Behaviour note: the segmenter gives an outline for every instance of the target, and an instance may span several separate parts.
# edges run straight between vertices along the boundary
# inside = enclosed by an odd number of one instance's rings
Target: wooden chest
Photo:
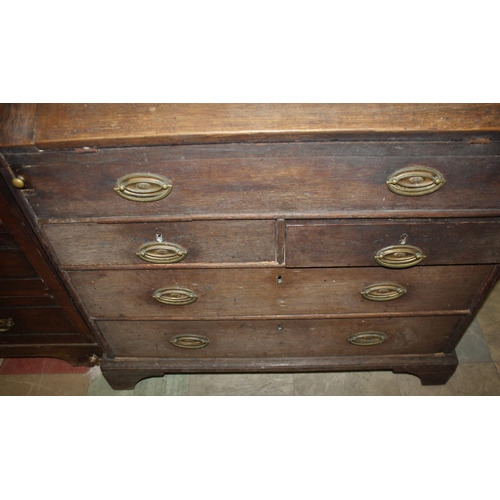
[[[380,370],[414,373],[425,384],[445,384],[458,364],[453,351],[500,272],[500,105],[42,105],[11,108],[9,114],[17,119],[4,138],[2,173],[103,349],[102,371],[114,389],[131,388],[139,379],[169,373],[291,371]]]

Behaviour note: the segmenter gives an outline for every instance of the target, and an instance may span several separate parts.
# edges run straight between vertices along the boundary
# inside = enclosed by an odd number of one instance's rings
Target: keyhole
[[[277,276],[277,284],[282,284],[283,282],[283,278],[280,274],[280,276]]]
[[[405,245],[408,237],[407,233],[403,233],[400,238],[400,240],[399,242],[401,245]]]
[[[155,241],[158,242],[163,242],[164,240],[162,234],[163,233],[157,232],[155,236]]]

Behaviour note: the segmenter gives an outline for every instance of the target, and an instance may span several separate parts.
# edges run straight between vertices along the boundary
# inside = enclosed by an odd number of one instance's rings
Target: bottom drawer
[[[416,354],[427,354],[443,352],[449,347],[449,340],[464,317],[460,316],[440,316],[436,317],[408,317],[365,319],[287,320],[219,321],[99,321],[98,325],[116,357],[193,358],[305,357],[310,356],[342,356]]]

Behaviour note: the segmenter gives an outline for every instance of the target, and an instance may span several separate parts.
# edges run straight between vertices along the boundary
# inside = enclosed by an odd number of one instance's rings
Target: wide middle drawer
[[[493,266],[429,266],[400,270],[381,268],[275,269],[268,268],[246,269],[177,269],[139,270],[75,271],[69,272],[72,282],[92,317],[115,319],[142,318],[184,318],[295,315],[332,315],[356,313],[380,313],[420,311],[464,311],[468,309],[491,271]],[[374,301],[363,297],[362,292],[379,285],[386,289],[405,290],[397,299],[385,301]],[[371,295],[379,298],[380,287]]]

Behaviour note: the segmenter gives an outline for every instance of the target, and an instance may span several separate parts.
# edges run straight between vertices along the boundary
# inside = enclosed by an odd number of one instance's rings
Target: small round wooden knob
[[[12,182],[13,186],[17,188],[18,189],[23,189],[25,186],[25,179],[21,176],[19,176],[15,178],[11,180],[13,181]]]

